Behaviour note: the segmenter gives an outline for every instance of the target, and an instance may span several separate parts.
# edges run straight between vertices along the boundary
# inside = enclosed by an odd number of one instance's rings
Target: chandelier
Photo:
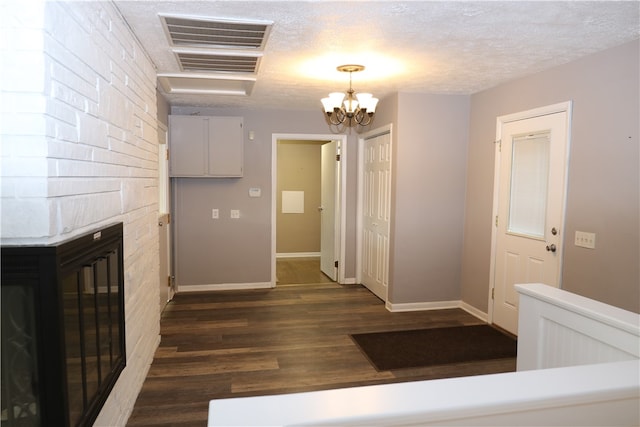
[[[339,125],[344,123],[348,126],[352,126],[356,124],[363,126],[370,124],[374,115],[378,99],[373,97],[371,93],[355,93],[352,87],[352,73],[364,70],[365,66],[349,64],[338,66],[337,70],[341,72],[349,72],[349,90],[345,93],[338,92],[330,93],[328,97],[321,100],[330,124],[335,125]]]

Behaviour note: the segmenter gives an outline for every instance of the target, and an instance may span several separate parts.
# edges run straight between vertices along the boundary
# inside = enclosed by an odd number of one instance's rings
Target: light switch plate
[[[230,216],[232,219],[236,219],[240,218],[240,211],[238,210],[231,210],[230,212]]]
[[[216,208],[212,209],[212,219],[219,219],[219,209],[214,209]]]
[[[577,246],[591,249],[595,249],[595,243],[596,237],[595,233],[586,232],[580,231],[575,231],[575,246]]]

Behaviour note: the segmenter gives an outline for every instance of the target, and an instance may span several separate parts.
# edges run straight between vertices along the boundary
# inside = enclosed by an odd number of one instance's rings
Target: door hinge
[[[495,140],[494,143],[499,145],[498,146],[499,152],[501,152],[501,139],[497,139],[499,140]]]
[[[495,288],[492,288],[491,295],[491,299],[494,300],[495,292]]]
[[[338,154],[336,156],[336,161],[340,161],[341,156],[342,155]]]
[[[169,212],[167,215],[167,224],[170,224],[171,222],[171,215]]]
[[[172,278],[171,276],[167,276],[167,287],[170,288],[171,288],[172,284]]]
[[[167,149],[166,152],[166,160],[169,160],[169,149]]]
[[[497,214],[495,217],[495,227],[498,227],[498,222],[499,222],[498,218],[499,218]]]
[[[335,268],[338,268],[339,264],[338,260],[337,262],[336,260],[334,263]]]

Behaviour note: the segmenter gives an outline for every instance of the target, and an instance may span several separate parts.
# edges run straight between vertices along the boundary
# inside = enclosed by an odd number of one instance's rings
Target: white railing
[[[622,310],[543,285],[517,286],[521,294],[518,357],[518,372],[490,375],[361,387],[282,395],[212,400],[209,409],[209,426],[266,425],[290,426],[299,425],[402,425],[406,426],[445,425],[555,425],[640,425],[640,419],[640,326],[640,315]]]
[[[542,284],[515,285],[520,295],[519,306],[518,347],[517,370],[539,369],[619,361],[632,360],[640,358],[640,315],[571,293]]]

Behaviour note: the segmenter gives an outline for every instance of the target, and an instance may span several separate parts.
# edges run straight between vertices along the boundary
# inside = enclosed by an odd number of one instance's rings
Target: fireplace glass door
[[[122,223],[56,245],[31,247],[2,246],[2,427],[25,426],[91,426],[125,365],[125,354],[122,241]]]

